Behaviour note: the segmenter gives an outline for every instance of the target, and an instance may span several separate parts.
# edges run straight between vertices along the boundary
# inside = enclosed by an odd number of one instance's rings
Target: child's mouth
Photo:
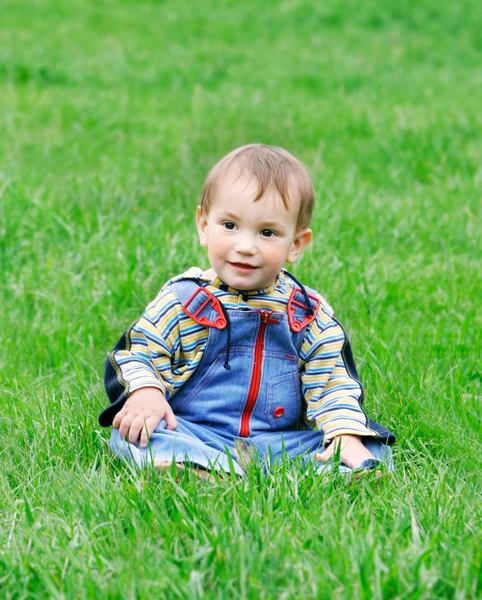
[[[256,269],[258,268],[258,267],[248,264],[231,262],[230,265],[236,270],[243,273],[248,273],[252,272]]]

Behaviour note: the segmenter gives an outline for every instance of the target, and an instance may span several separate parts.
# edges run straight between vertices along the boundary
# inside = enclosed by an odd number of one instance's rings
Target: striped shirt
[[[155,387],[163,392],[168,401],[193,374],[203,355],[208,340],[208,328],[195,322],[183,311],[181,302],[169,287],[170,283],[186,278],[194,278],[207,284],[207,289],[216,295],[227,309],[239,309],[268,310],[286,313],[289,298],[296,285],[283,269],[273,284],[266,289],[244,292],[225,286],[212,270],[206,271],[194,267],[166,283],[138,321],[127,331],[125,349],[113,351],[110,355],[110,362],[117,374],[117,379],[125,387],[124,398],[143,387]],[[362,386],[348,365],[344,352],[346,340],[345,332],[333,315],[333,310],[323,297],[318,295],[321,301],[316,317],[306,328],[299,354],[299,369],[305,406],[304,417],[309,427],[323,431],[326,444],[336,435],[349,434],[364,436],[377,436],[376,432],[368,428],[366,415],[361,407],[363,393]]]

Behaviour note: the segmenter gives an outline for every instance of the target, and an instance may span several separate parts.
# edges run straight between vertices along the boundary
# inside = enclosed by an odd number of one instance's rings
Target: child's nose
[[[256,246],[253,239],[249,236],[244,236],[238,240],[235,246],[236,251],[242,254],[254,254],[256,251]]]

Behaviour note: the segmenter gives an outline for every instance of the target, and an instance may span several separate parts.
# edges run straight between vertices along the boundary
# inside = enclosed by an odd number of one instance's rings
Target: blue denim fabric
[[[238,475],[244,475],[243,463],[247,456],[256,455],[269,466],[284,456],[292,458],[301,455],[303,461],[313,461],[315,455],[323,446],[323,432],[307,429],[303,422],[301,383],[298,368],[298,347],[303,337],[290,331],[287,315],[273,312],[270,318],[276,322],[267,323],[263,341],[262,364],[255,367],[255,349],[257,338],[260,345],[259,333],[261,321],[260,312],[251,310],[227,310],[231,325],[229,370],[225,369],[227,330],[209,327],[207,347],[195,373],[171,398],[167,397],[178,420],[178,428],[174,431],[166,430],[163,420],[151,436],[149,446],[145,448],[129,443],[120,437],[118,430],[112,430],[111,448],[119,458],[134,461],[140,468],[152,461],[169,462],[188,462],[207,469],[230,471],[230,461]],[[259,388],[249,422],[249,435],[240,437],[242,415],[245,410],[254,370],[261,366]],[[364,438],[363,442],[378,460],[387,462],[391,470],[391,449],[373,438]],[[320,472],[330,469],[331,464],[317,463]],[[340,470],[350,472],[348,468],[340,464]],[[233,460],[228,461],[228,452]]]
[[[145,448],[132,444],[121,438],[117,429],[112,429],[111,448],[120,459],[133,462],[141,468],[153,462],[169,463],[173,461],[180,463],[187,462],[205,469],[230,473],[232,465],[236,474],[242,476],[248,459],[255,457],[263,462],[267,468],[278,463],[284,458],[293,458],[300,456],[303,464],[313,462],[320,473],[331,470],[333,462],[321,463],[315,460],[316,453],[322,450],[323,436],[321,432],[305,430],[263,433],[248,439],[224,435],[220,432],[205,426],[195,424],[178,417],[178,427],[175,431],[167,430],[164,419],[151,436],[149,446]],[[375,468],[379,462],[385,463],[389,470],[393,471],[393,465],[391,448],[372,438],[361,438],[364,444],[374,456],[376,460],[363,461],[356,469]],[[240,455],[238,443],[240,439],[249,458]],[[338,471],[348,474],[352,472],[350,468],[340,463]]]

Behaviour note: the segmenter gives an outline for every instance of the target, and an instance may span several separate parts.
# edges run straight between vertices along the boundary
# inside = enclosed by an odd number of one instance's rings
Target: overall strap
[[[317,296],[307,293],[306,288],[304,292],[299,288],[294,288],[288,301],[287,310],[290,329],[296,333],[300,332],[310,323],[315,319],[321,302]],[[307,300],[309,301],[309,305],[306,304]]]
[[[183,311],[193,320],[197,323],[209,327],[213,327],[217,329],[225,329],[227,322],[223,308],[218,298],[208,290],[198,280],[192,279],[184,279],[169,284],[169,288],[176,296],[182,304]]]
[[[292,333],[292,341],[299,355],[306,333],[305,328],[315,319],[321,301],[314,294],[314,290],[309,289],[313,294],[309,294],[305,288],[306,294],[310,303],[310,309],[306,304],[306,297],[299,288],[294,288],[288,301],[287,311],[289,326]]]

